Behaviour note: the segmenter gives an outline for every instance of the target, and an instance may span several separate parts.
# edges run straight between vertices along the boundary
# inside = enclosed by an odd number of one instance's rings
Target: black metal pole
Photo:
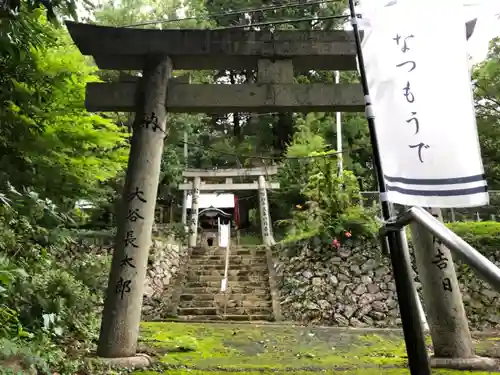
[[[411,375],[431,375],[429,359],[426,348],[425,339],[418,313],[417,294],[413,284],[413,278],[411,266],[406,260],[403,251],[405,241],[402,230],[390,231],[387,236],[400,311],[410,371]],[[375,118],[373,112],[366,75],[359,31],[355,9],[354,0],[349,0],[350,12],[357,52],[361,82],[365,99],[366,113],[373,153],[373,162],[380,193],[383,217],[385,221],[390,220],[393,209],[386,196],[387,193],[375,125]]]

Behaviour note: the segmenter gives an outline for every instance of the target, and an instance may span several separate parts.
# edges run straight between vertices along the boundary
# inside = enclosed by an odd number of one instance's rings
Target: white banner
[[[462,5],[454,0],[394,0],[368,14],[363,43],[365,66],[375,117],[377,134],[388,193],[386,198],[392,202],[410,206],[437,207],[471,207],[485,205],[489,202],[478,138],[468,62],[465,27],[461,12]]]

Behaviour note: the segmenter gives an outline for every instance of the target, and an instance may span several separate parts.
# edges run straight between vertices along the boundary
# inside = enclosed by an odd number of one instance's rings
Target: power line
[[[190,142],[179,141],[178,143],[183,145],[185,144],[201,149],[209,149],[214,152],[220,155],[225,155],[232,156],[238,158],[250,159],[279,161],[286,160],[304,160],[311,159],[330,158],[339,155],[343,153],[342,151],[336,151],[326,155],[318,155],[295,157],[262,156],[256,155],[242,155],[224,151],[214,149],[212,146],[208,146],[194,143]],[[325,152],[334,151],[332,150],[328,150]]]
[[[257,27],[284,24],[309,21],[317,21],[335,19],[342,19],[349,18],[349,15],[337,15],[333,16],[324,16],[310,17],[291,19],[271,21],[266,22],[252,23],[244,25],[237,25],[217,28],[216,30],[233,29],[237,29],[251,27]]]
[[[284,9],[291,7],[299,8],[311,5],[324,4],[336,2],[338,0],[313,0],[315,1],[303,2],[295,2],[279,5],[255,8],[251,8],[241,9],[233,11],[216,13],[210,13],[204,16],[189,17],[170,19],[166,20],[164,19],[160,19],[122,26],[125,27],[135,27],[142,26],[175,22],[191,20],[199,20],[203,19],[220,17],[238,15],[243,15],[249,13],[253,13],[265,11]]]

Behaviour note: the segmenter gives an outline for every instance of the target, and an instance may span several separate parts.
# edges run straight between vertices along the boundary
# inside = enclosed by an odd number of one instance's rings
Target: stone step
[[[252,270],[240,269],[228,269],[228,277],[251,277],[249,276],[256,277],[268,277],[268,272],[267,268],[265,269],[256,269]],[[188,279],[189,277],[206,276],[216,276],[223,279],[225,273],[224,269],[189,269],[187,273]]]
[[[231,242],[231,249],[250,249],[254,250],[255,249],[262,250],[264,249],[263,246],[257,245],[237,245],[235,240],[232,244]],[[207,248],[204,246],[195,246],[191,249],[193,250],[200,251]],[[211,246],[215,249],[225,249],[225,247],[213,246]]]
[[[177,311],[178,315],[182,316],[183,315],[207,315],[205,316],[214,315],[218,315],[218,308],[216,307],[206,307],[204,308],[191,307],[187,308],[178,308]]]
[[[227,305],[228,308],[258,308],[272,309],[272,301],[268,300],[251,300],[237,301],[229,299],[228,298]],[[180,308],[187,308],[191,307],[196,308],[200,307],[201,308],[217,307],[222,308],[226,303],[223,298],[216,300],[215,299],[209,300],[201,300],[181,301],[179,305]]]
[[[229,257],[255,258],[266,259],[266,253],[261,251],[257,252],[245,252],[229,251]],[[225,251],[208,251],[204,252],[191,252],[191,257],[194,258],[212,257],[225,258],[226,256]]]
[[[230,301],[232,306],[250,307],[255,306],[268,306],[271,302],[271,298],[270,294],[262,294],[258,295],[246,294],[229,294],[220,293],[216,294],[202,294],[198,295],[192,294],[182,294],[180,298],[180,303],[190,303],[210,306],[209,304],[219,305],[227,300]]]
[[[178,307],[179,308],[217,308],[217,306],[218,306],[214,300],[209,300],[211,301],[181,301]]]
[[[233,262],[230,258],[229,263],[228,263],[230,267],[242,267],[263,266],[267,266],[267,262],[264,260],[259,260],[254,258],[250,259],[244,259],[243,263],[240,258],[236,258],[237,262]],[[221,258],[215,261],[214,260],[198,259],[190,259],[189,266],[204,266],[217,267],[225,265],[225,258]]]
[[[224,309],[222,305],[220,308],[214,307],[179,307],[177,310],[178,315],[182,316],[185,315],[220,315],[224,313]],[[269,308],[258,308],[236,307],[228,307],[226,310],[226,314],[233,315],[263,315],[272,314],[272,310]]]
[[[234,249],[233,247],[230,251],[230,256],[248,255],[262,257],[266,256],[265,250],[260,249],[238,248]],[[192,253],[192,257],[195,256],[218,256],[225,257],[225,249],[220,248],[215,250],[209,249],[193,249]]]
[[[227,296],[236,295],[243,295],[266,296],[270,295],[269,289],[265,288],[261,286],[257,287],[251,286],[234,286],[228,285]],[[183,294],[210,294],[212,295],[220,293],[220,284],[216,287],[196,286],[186,285],[183,291]]]
[[[193,294],[183,293],[180,297],[180,302],[187,301],[196,301],[200,302],[205,301],[213,301],[222,300],[225,298],[224,293],[213,294],[207,293],[203,293]],[[264,293],[258,294],[244,294],[228,293],[227,296],[229,300],[236,301],[270,301],[270,293]]]
[[[269,283],[268,275],[243,275],[241,276],[228,276],[228,283],[235,282],[242,282],[251,283],[256,285],[260,285],[260,283]],[[220,283],[224,276],[214,275],[188,275],[186,279],[187,283],[199,283],[197,282],[204,283]]]
[[[271,306],[265,307],[229,307],[229,304],[226,310],[226,314],[233,315],[265,315],[267,314],[272,315],[272,310]],[[220,308],[220,312],[223,314],[224,313],[224,309],[223,304]]]
[[[208,269],[225,270],[225,261],[217,262],[189,262],[187,269],[190,270]],[[229,270],[254,270],[252,269],[259,270],[268,269],[267,263],[257,262],[253,262],[245,264],[239,263],[229,263]]]
[[[209,263],[189,264],[188,270],[216,270],[224,273],[225,267],[225,262],[220,263]],[[267,264],[258,263],[245,265],[241,264],[234,265],[230,263],[229,266],[229,271],[235,270],[242,271],[258,271],[263,270],[268,271]]]
[[[178,316],[177,320],[184,321],[246,321],[265,322],[274,321],[272,314],[266,314],[262,315],[227,315],[223,316],[213,315],[190,315]]]
[[[234,293],[242,294],[246,294],[253,293],[254,290],[257,289],[269,290],[269,286],[268,282],[261,281],[257,282],[246,281],[242,282],[234,281],[229,281],[227,287],[229,289]],[[217,293],[217,290],[219,290],[221,285],[221,281],[220,280],[216,282],[208,282],[194,281],[185,283],[185,288],[204,288],[208,290],[206,293]]]
[[[229,257],[230,263],[245,264],[249,264],[258,263],[268,264],[265,258],[256,257],[238,256]],[[219,264],[221,261],[225,263],[225,257],[213,256],[207,256],[203,257],[198,257],[190,258],[190,263],[204,263],[202,264],[210,263]]]
[[[236,255],[229,257],[229,264],[267,264],[265,257],[247,256]],[[225,263],[225,256],[216,256],[212,255],[204,256],[194,256],[192,255],[190,259],[190,264],[205,264],[210,262],[218,264],[221,262]]]

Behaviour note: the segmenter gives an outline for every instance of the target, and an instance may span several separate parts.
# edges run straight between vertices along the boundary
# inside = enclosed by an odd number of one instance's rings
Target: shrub
[[[61,374],[71,374],[75,372],[77,364],[68,357],[68,353],[85,350],[92,344],[98,332],[99,317],[98,310],[102,302],[103,291],[106,286],[109,267],[109,255],[82,251],[72,251],[69,245],[73,244],[72,231],[61,229],[71,225],[71,212],[63,216],[50,202],[39,199],[35,193],[11,191],[2,195],[0,205],[0,251],[3,255],[0,259],[0,338],[4,343],[0,352],[0,362],[20,364],[24,368],[35,366],[39,373],[47,373],[43,368],[56,370]]]
[[[500,223],[491,221],[486,221],[482,222],[462,222],[448,223],[447,226],[449,228],[462,238],[477,250],[481,252],[484,256],[489,256],[494,254],[500,250]]]
[[[312,237],[318,237],[337,246],[347,239],[354,241],[365,241],[373,239],[380,224],[376,221],[376,215],[373,209],[367,209],[363,207],[361,194],[358,180],[354,173],[344,169],[343,173],[339,176],[338,165],[340,154],[331,149],[324,138],[311,126],[310,122],[314,123],[314,117],[309,116],[303,121],[298,121],[292,142],[288,145],[286,154],[287,158],[280,167],[278,175],[281,185],[280,189],[275,194],[277,202],[284,209],[289,212],[288,219],[278,221],[278,224],[286,224],[287,233],[284,242],[295,241]]]
[[[318,236],[327,241],[337,239],[341,241],[347,233],[356,240],[372,240],[380,224],[376,221],[375,213],[370,209],[364,208],[361,204],[361,197],[356,177],[351,171],[344,171],[342,176],[338,175],[337,158],[332,152],[319,153],[314,152],[309,155],[314,158],[303,162],[307,164],[307,178],[300,191],[305,201],[303,205],[297,205],[291,220],[286,221],[289,225],[289,234],[285,241],[295,240],[306,237]]]

